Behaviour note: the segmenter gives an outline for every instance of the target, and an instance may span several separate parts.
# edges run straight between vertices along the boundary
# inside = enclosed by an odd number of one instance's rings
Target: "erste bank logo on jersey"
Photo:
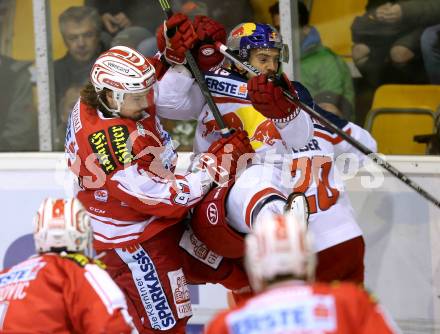
[[[208,87],[211,92],[233,97],[245,99],[247,96],[247,83],[236,80],[223,77],[211,76],[205,76],[206,82]]]
[[[41,257],[35,257],[37,258],[30,259],[17,265],[12,267],[6,272],[0,275],[0,301],[11,300],[18,300],[23,299],[27,296],[25,291],[29,286],[31,281],[35,280],[39,271],[46,265],[46,262],[42,261]]]

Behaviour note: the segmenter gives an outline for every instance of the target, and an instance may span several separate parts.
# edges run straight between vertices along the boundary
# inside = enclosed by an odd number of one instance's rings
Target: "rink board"
[[[380,300],[406,333],[440,333],[435,324],[439,323],[440,313],[440,210],[402,183],[387,173],[373,174],[362,170],[354,177],[345,182],[359,222],[364,232],[367,246],[366,263],[366,285]],[[0,236],[0,267],[7,267],[22,260],[34,252],[31,233],[33,215],[41,202],[46,196],[63,197],[71,195],[70,184],[71,176],[66,170],[63,154],[54,153],[9,154],[0,154],[0,200],[2,211],[2,232]],[[416,181],[432,194],[440,199],[440,157],[391,156],[386,159],[400,170]],[[194,315],[188,333],[201,333],[201,324],[205,323],[219,310],[226,307],[226,294],[222,287],[213,285],[191,287]],[[189,154],[181,154],[178,167],[183,168],[188,162]]]

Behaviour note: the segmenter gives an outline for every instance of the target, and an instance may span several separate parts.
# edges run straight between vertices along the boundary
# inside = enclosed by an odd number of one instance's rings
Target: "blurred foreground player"
[[[208,325],[207,334],[228,334],[315,333],[373,333],[378,334],[399,332],[382,312],[381,307],[372,300],[365,291],[351,283],[343,283],[332,285],[324,283],[312,283],[315,269],[315,260],[311,250],[310,242],[306,234],[306,220],[301,218],[307,216],[299,215],[294,211],[301,211],[299,204],[295,210],[284,216],[276,215],[268,216],[263,220],[258,222],[251,234],[246,237],[246,266],[252,286],[259,294],[231,310],[222,312]]]
[[[137,333],[128,314],[126,302],[123,294],[105,271],[91,259],[85,255],[91,248],[92,234],[88,216],[79,201],[75,199],[48,199],[43,202],[34,220],[34,236],[36,249],[38,254],[0,273],[0,333],[83,333],[94,334],[113,333],[117,334],[128,333]]]

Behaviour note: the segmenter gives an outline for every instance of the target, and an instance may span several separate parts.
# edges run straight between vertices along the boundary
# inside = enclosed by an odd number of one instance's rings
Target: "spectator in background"
[[[361,288],[351,283],[328,284],[314,282],[315,261],[310,240],[306,232],[307,221],[300,219],[294,213],[285,216],[275,215],[268,215],[262,219],[256,221],[253,231],[246,238],[246,254],[245,258],[246,268],[253,289],[259,293],[246,302],[218,314],[207,327],[205,334],[221,334],[244,333],[262,334],[289,333],[309,333],[346,334],[350,333],[373,334],[387,334],[400,332],[384,313],[381,307]]]
[[[156,27],[162,23],[165,18],[158,1],[134,0],[127,1],[121,0],[86,0],[84,5],[96,8],[102,19],[104,28],[113,38],[115,36],[120,32],[129,27],[137,26],[145,28],[152,34],[154,34]]]
[[[360,71],[372,87],[389,82],[406,83],[421,83],[427,80],[421,61],[420,38],[424,28],[439,21],[434,14],[440,4],[439,0],[399,0],[391,2],[386,0],[369,0],[366,7],[366,13],[362,16],[355,18],[352,27],[352,38],[354,43],[352,51],[353,60]]]
[[[430,82],[433,84],[440,84],[440,24],[426,28],[424,31],[421,38],[421,46],[425,69],[429,78]],[[438,21],[440,22],[440,16]]]
[[[0,85],[0,114],[1,118],[0,127],[0,151],[33,151],[38,150],[38,133],[37,114],[33,105],[33,99],[31,77],[29,70],[31,64],[28,62],[21,62],[5,56],[0,55]]]
[[[135,49],[139,50],[140,45],[144,40],[151,39],[155,40],[155,36],[145,28],[137,26],[132,26],[124,29],[115,36],[111,41],[111,47],[120,45],[129,47]],[[148,50],[148,56],[153,56],[157,52],[157,48],[155,47],[156,51],[152,50]]]
[[[343,117],[348,120],[354,120],[354,93],[353,84],[349,68],[343,59],[328,48],[322,45],[320,36],[318,30],[314,27],[309,25],[309,12],[306,6],[303,2],[299,1],[298,6],[301,46],[301,58],[300,62],[301,76],[301,81],[308,89],[316,102],[324,109]],[[280,25],[279,16],[279,7],[278,2],[269,8],[274,26],[279,29]]]
[[[423,33],[421,39],[421,46],[425,68],[431,83],[434,84],[440,84],[440,1],[434,1],[429,8],[431,10],[430,15],[436,24],[432,26],[427,28]],[[421,13],[422,16],[424,13]]]
[[[206,4],[201,1],[187,1],[181,5],[181,7],[179,11],[186,15],[192,20],[198,15],[209,16],[209,12],[207,4]]]
[[[229,31],[241,22],[252,21],[254,20],[253,9],[249,0],[205,0],[201,1],[193,0],[177,0],[173,2],[173,8],[184,13],[190,17],[197,15],[205,15],[211,17],[224,25],[227,31]]]
[[[81,6],[73,6],[65,10],[59,17],[59,25],[62,36],[67,49],[65,56],[54,62],[56,102],[56,106],[60,106],[61,100],[65,95],[69,87],[73,85],[81,86],[88,81],[90,71],[95,60],[99,54],[104,48],[100,38],[101,24],[101,20],[97,11],[93,8]],[[58,109],[57,127],[61,124],[62,111]],[[63,138],[58,138],[57,141],[63,141]]]

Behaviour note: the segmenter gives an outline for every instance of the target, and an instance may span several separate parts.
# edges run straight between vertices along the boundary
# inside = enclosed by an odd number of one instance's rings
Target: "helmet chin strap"
[[[115,117],[119,117],[120,112],[124,97],[124,93],[120,92],[117,92],[113,91],[113,96],[112,98],[113,100],[116,104],[117,108],[115,109],[111,108],[103,101],[99,95],[98,94],[98,99],[100,102],[104,107],[111,115]]]

